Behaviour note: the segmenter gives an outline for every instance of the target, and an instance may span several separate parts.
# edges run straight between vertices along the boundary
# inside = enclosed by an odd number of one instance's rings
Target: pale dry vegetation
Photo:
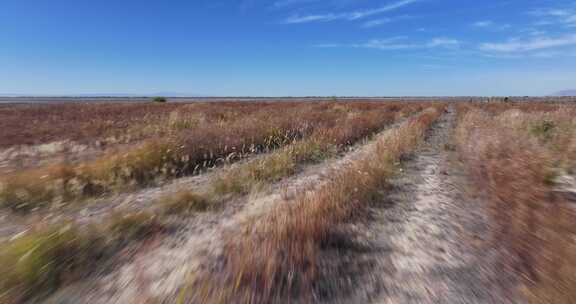
[[[175,256],[184,275],[163,301],[177,300],[183,303],[288,303],[329,302],[354,288],[349,282],[363,261],[352,261],[371,245],[367,230],[378,202],[389,202],[388,194],[405,188],[391,189],[389,183],[404,163],[409,165],[422,157],[404,157],[416,150],[434,159],[439,183],[453,181],[464,168],[471,186],[481,195],[476,201],[487,214],[482,220],[494,229],[484,231],[495,237],[481,236],[489,246],[508,254],[495,254],[499,264],[465,265],[488,276],[483,268],[504,265],[521,280],[521,295],[531,303],[575,303],[576,279],[576,107],[566,103],[474,102],[449,104],[428,102],[269,102],[183,104],[73,105],[0,107],[0,117],[8,117],[0,126],[14,131],[24,118],[35,122],[10,135],[0,135],[0,143],[9,150],[19,145],[67,141],[93,146],[100,141],[98,153],[85,156],[81,150],[69,161],[18,167],[0,177],[0,230],[11,219],[46,219],[0,241],[0,304],[34,301],[78,280],[87,280],[117,266],[128,251],[145,255],[151,243],[178,247]],[[454,191],[455,203],[470,199],[459,183],[454,189],[439,184],[439,189]],[[423,146],[419,145],[440,115],[444,115]],[[95,204],[95,218],[81,214]],[[414,179],[421,166],[408,166]],[[458,110],[454,129],[447,129],[454,121],[453,108]],[[20,121],[12,118],[20,109],[23,113]],[[452,165],[453,155],[465,166]],[[445,141],[449,132],[453,132],[452,142]],[[462,237],[462,246],[472,246]],[[100,200],[82,200],[106,196]],[[190,257],[191,264],[181,263]]]
[[[161,103],[137,104],[77,104],[0,106],[0,127],[7,131],[0,136],[1,151],[19,151],[20,147],[63,141],[92,147],[68,152],[70,156],[56,159],[43,155],[44,161],[23,165],[0,159],[11,170],[0,169],[0,234],[11,230],[12,218],[30,225],[0,238],[0,303],[35,301],[77,281],[87,280],[114,268],[133,252],[146,253],[152,243],[162,246],[182,246],[182,239],[192,238],[194,245],[204,244],[193,234],[219,235],[207,247],[213,249],[190,275],[171,291],[183,303],[271,303],[332,301],[330,297],[347,292],[339,275],[349,272],[347,259],[364,248],[362,228],[371,221],[370,213],[377,202],[388,202],[389,183],[424,138],[439,116],[447,112],[428,140],[438,157],[457,156],[463,163],[471,186],[482,194],[479,203],[484,203],[496,232],[489,245],[511,253],[498,258],[522,279],[522,294],[532,303],[573,303],[576,298],[576,227],[576,107],[565,103],[470,102],[466,103],[333,101],[329,102],[224,102],[185,104]],[[450,108],[457,108],[457,119],[451,142],[438,143],[430,138],[445,138],[454,117]],[[185,246],[174,256],[189,255]]]
[[[183,189],[156,199],[151,210],[123,210],[118,212],[113,209],[95,222],[67,220],[49,224],[39,223],[24,233],[0,243],[0,273],[0,302],[22,302],[51,292],[74,281],[87,278],[90,274],[106,265],[120,250],[138,240],[169,231],[166,220],[181,217],[181,221],[193,214],[218,210],[228,194],[244,194],[258,185],[274,183],[297,172],[301,166],[346,152],[348,147],[380,131],[386,126],[421,111],[428,104],[415,103],[337,102],[321,103],[271,103],[174,105],[170,104],[141,105],[144,111],[136,106],[98,105],[55,105],[55,109],[43,106],[53,123],[62,124],[61,128],[51,129],[49,139],[38,137],[36,126],[28,131],[34,143],[57,139],[74,140],[85,135],[87,141],[101,140],[115,130],[89,132],[100,119],[113,112],[118,125],[116,131],[124,130],[135,144],[81,162],[54,164],[21,170],[0,176],[0,205],[22,216],[27,216],[28,212],[44,208],[57,216],[56,203],[74,202],[79,199],[158,185],[168,180],[192,174],[202,173],[204,169],[244,158],[252,154],[267,152],[263,156],[236,166],[210,181],[210,192],[196,192],[192,189]],[[437,114],[428,113],[410,120],[410,129],[418,129],[412,136],[420,136],[421,128],[430,123],[426,118]],[[67,115],[84,115],[83,124],[75,118],[69,123]],[[25,107],[26,115],[39,115],[37,109]],[[70,127],[70,123],[78,123],[77,131],[64,131]],[[138,109],[133,122],[129,117],[132,109]],[[24,143],[11,138],[13,145]],[[58,117],[59,111],[71,111]],[[2,108],[7,114],[14,109]],[[241,190],[221,190],[227,187]],[[416,139],[408,136],[410,144]]]
[[[350,112],[342,106],[334,106],[336,110],[348,113],[334,125],[316,129],[308,138],[298,140],[276,152],[223,173],[213,182],[213,192],[221,195],[231,193],[245,194],[258,187],[281,179],[296,173],[299,165],[307,163],[318,162],[343,151],[348,147],[361,139],[369,137],[397,119],[397,113],[384,108],[362,113],[358,112]]]
[[[392,104],[385,106],[372,103],[344,104],[319,103],[264,105],[261,110],[255,110],[251,113],[240,115],[244,111],[232,112],[220,111],[222,106],[216,105],[216,110],[207,111],[212,115],[221,116],[231,115],[224,120],[199,124],[191,128],[183,128],[169,136],[159,131],[164,136],[148,139],[134,147],[108,154],[92,160],[75,164],[61,164],[19,171],[4,175],[0,181],[0,205],[22,213],[56,202],[61,203],[81,198],[97,196],[131,188],[148,186],[172,178],[192,174],[217,164],[238,159],[247,154],[269,151],[286,145],[326,129],[333,133],[332,138],[337,141],[353,141],[367,134],[364,128],[373,129],[371,125],[362,123],[372,116],[367,113],[380,107],[387,116],[404,115],[419,108],[418,104],[402,107]],[[352,130],[346,126],[337,127],[343,120],[360,125]],[[179,125],[174,118],[169,118],[169,125]],[[189,120],[186,118],[180,121],[188,125]]]
[[[461,105],[459,109],[460,119],[455,135],[461,155],[479,189],[486,194],[498,231],[496,244],[508,248],[513,255],[514,261],[509,262],[525,281],[524,291],[531,303],[573,303],[576,298],[576,246],[575,237],[576,207],[575,202],[567,197],[576,190],[574,183],[565,181],[573,181],[576,167],[576,109],[572,105],[538,104],[493,104],[489,105]]]

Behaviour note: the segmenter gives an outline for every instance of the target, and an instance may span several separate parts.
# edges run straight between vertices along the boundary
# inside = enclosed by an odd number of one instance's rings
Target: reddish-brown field
[[[164,123],[174,111],[184,115],[201,113],[206,120],[211,121],[224,119],[228,116],[245,115],[269,106],[283,107],[281,105],[263,102],[261,103],[248,103],[244,104],[236,103],[159,104],[147,103],[86,103],[76,104],[72,103],[56,104],[32,104],[0,105],[0,127],[3,131],[0,135],[0,148],[4,148],[19,145],[28,145],[43,144],[57,141],[70,140],[82,143],[90,143],[97,140],[104,140],[108,137],[123,137],[131,129],[136,132],[138,128],[145,128],[150,125]]]
[[[128,136],[149,127],[138,144],[109,152],[89,160],[77,163],[63,162],[30,169],[26,168],[5,174],[0,181],[4,185],[0,193],[0,204],[16,210],[29,210],[56,200],[60,202],[77,198],[97,196],[133,186],[148,186],[158,181],[191,174],[223,162],[240,158],[247,154],[269,151],[288,144],[295,140],[316,134],[331,133],[332,144],[339,145],[362,138],[399,115],[416,111],[422,107],[416,103],[400,107],[396,104],[360,103],[268,103],[245,104],[241,103],[215,104],[194,104],[181,106],[182,111],[170,105],[142,105],[144,111],[153,109],[150,115],[142,116],[154,117],[134,131],[129,126],[124,129]],[[116,105],[99,104],[100,108],[111,107],[110,112],[120,113],[128,110]],[[108,121],[96,111],[94,117],[88,118],[91,114],[87,114],[85,120]],[[69,124],[67,113],[60,118],[60,124]],[[162,119],[155,118],[159,113],[166,113]],[[92,105],[88,105],[82,112],[91,110]],[[61,105],[56,105],[56,110],[63,110]],[[349,124],[354,124],[354,128],[347,128]]]
[[[92,271],[102,258],[113,256],[111,252],[144,235],[165,231],[158,217],[179,216],[212,210],[235,197],[240,197],[297,174],[309,164],[319,163],[347,152],[348,147],[379,132],[386,126],[415,114],[429,105],[421,103],[386,102],[231,102],[227,103],[163,104],[84,104],[18,105],[0,107],[3,128],[7,131],[0,140],[4,148],[11,152],[63,140],[74,145],[96,146],[97,152],[85,157],[86,149],[52,152],[57,155],[67,153],[72,155],[60,161],[40,153],[26,156],[45,160],[24,167],[13,159],[4,160],[9,169],[0,178],[0,207],[8,214],[4,224],[12,223],[9,218],[20,217],[16,222],[48,216],[49,220],[37,222],[24,237],[5,242],[0,248],[0,256],[23,266],[12,267],[4,264],[2,271],[9,274],[0,281],[0,290],[9,299],[25,299],[37,293],[29,289],[52,290],[68,280],[63,277],[64,271],[70,270],[72,274]],[[163,185],[190,175],[204,174],[207,169],[213,170],[262,153],[267,155],[249,161],[226,174],[219,174],[206,182],[205,191],[180,187],[177,195],[164,195],[161,190],[148,200],[150,207],[145,210],[128,208],[119,215],[116,206],[101,206],[110,213],[95,222],[84,220],[82,212],[74,215],[87,198],[100,197],[107,200],[144,188],[160,189]],[[40,248],[27,261],[15,262],[34,247]],[[52,220],[62,212],[67,212],[66,220]],[[61,236],[59,231],[67,223],[72,223]],[[241,191],[222,190],[235,188],[238,184]],[[47,267],[45,273],[39,273],[41,267]],[[95,262],[86,264],[87,259]]]
[[[175,103],[81,103],[0,105],[0,303],[435,303],[572,303],[576,302],[576,106],[565,102],[503,102],[455,101],[446,102],[387,100],[258,101]]]

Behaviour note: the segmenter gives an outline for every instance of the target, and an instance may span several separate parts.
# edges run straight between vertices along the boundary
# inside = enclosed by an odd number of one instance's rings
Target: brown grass
[[[143,129],[151,131],[162,128],[170,121],[174,122],[173,116],[202,118],[201,122],[223,121],[236,117],[241,117],[268,107],[281,107],[283,106],[264,102],[240,103],[221,102],[217,103],[195,103],[191,104],[177,103],[162,104],[142,103],[105,103],[25,104],[0,107],[0,128],[5,131],[0,134],[0,148],[4,148],[17,145],[26,145],[47,143],[55,141],[70,140],[85,143],[90,143],[110,137],[125,137],[129,135],[147,135],[138,131]],[[126,130],[135,131],[126,134]]]
[[[109,137],[116,137],[128,140],[138,140],[160,134],[172,133],[172,129],[186,129],[206,123],[232,121],[262,110],[282,112],[288,110],[313,104],[334,104],[340,107],[364,110],[371,108],[380,107],[383,103],[369,102],[341,102],[337,103],[315,102],[263,102],[207,102],[158,104],[148,103],[80,103],[0,105],[0,127],[3,131],[0,135],[0,149],[20,145],[33,145],[68,140],[89,144],[98,140],[102,141]],[[403,104],[400,102],[389,102],[395,104]]]
[[[213,192],[219,195],[233,193],[246,194],[252,190],[266,184],[274,182],[296,173],[300,164],[320,161],[341,151],[360,140],[370,136],[379,131],[385,126],[394,121],[395,117],[392,112],[374,110],[366,113],[351,113],[336,125],[318,129],[308,138],[297,141],[272,154],[220,174],[213,183]],[[346,111],[339,106],[338,111]]]
[[[368,204],[376,198],[401,155],[409,152],[421,139],[425,131],[438,115],[439,111],[430,109],[377,139],[373,150],[343,169],[334,173],[329,181],[311,194],[302,195],[288,205],[282,205],[263,218],[251,220],[244,228],[244,232],[227,240],[220,262],[213,270],[199,275],[192,286],[188,300],[204,303],[225,303],[234,302],[271,303],[288,299],[292,301],[311,301],[314,291],[325,278],[318,260],[323,247],[333,241],[333,230],[340,224],[351,220],[363,211]]]
[[[110,155],[78,165],[57,165],[29,170],[3,177],[0,192],[0,201],[2,205],[16,211],[27,211],[46,206],[55,201],[64,202],[81,197],[99,195],[121,187],[145,186],[159,178],[175,177],[193,172],[200,166],[214,165],[224,158],[251,152],[265,151],[288,145],[290,159],[298,162],[322,159],[325,151],[317,147],[319,138],[323,139],[323,147],[334,146],[343,147],[373,132],[379,127],[398,117],[406,116],[421,108],[421,104],[335,103],[310,104],[273,106],[243,111],[213,110],[207,112],[216,118],[198,118],[192,115],[168,114],[171,125],[143,131],[143,133],[169,135],[166,139],[152,138],[141,145],[120,155]],[[89,225],[64,224],[36,229],[19,238],[0,244],[0,302],[21,302],[50,292],[61,286],[85,276],[101,265],[115,252],[132,241],[145,238],[164,229],[157,216],[142,212],[134,214],[112,214],[97,226]],[[206,211],[215,205],[211,198],[188,191],[184,191],[160,200],[160,210],[167,215]],[[251,170],[262,179],[274,179],[284,177],[283,166],[267,162],[259,169]]]
[[[295,140],[309,136],[323,130],[331,133],[327,136],[337,145],[345,144],[361,137],[379,123],[374,117],[381,118],[403,115],[422,106],[418,104],[338,103],[306,103],[294,105],[283,104],[268,106],[249,115],[237,116],[239,112],[233,112],[234,118],[229,118],[225,123],[217,122],[189,129],[185,128],[166,138],[151,139],[134,148],[119,154],[106,155],[92,161],[74,165],[59,165],[21,171],[7,175],[0,179],[0,205],[24,212],[56,202],[65,202],[79,198],[96,196],[133,187],[144,187],[167,179],[194,173],[201,169],[238,158],[245,154],[266,151],[290,144]],[[362,128],[336,127],[343,122],[347,124],[358,125]],[[219,105],[214,112],[221,110]]]
[[[462,156],[478,186],[486,192],[493,218],[498,226],[497,244],[508,248],[516,259],[510,263],[525,281],[527,298],[533,303],[573,303],[576,299],[576,248],[575,235],[576,211],[571,203],[555,192],[557,177],[573,171],[576,160],[574,150],[576,130],[573,118],[576,113],[574,107],[542,105],[525,105],[521,107],[505,107],[500,104],[501,114],[494,116],[482,110],[472,109],[461,109],[461,119],[455,134]]]

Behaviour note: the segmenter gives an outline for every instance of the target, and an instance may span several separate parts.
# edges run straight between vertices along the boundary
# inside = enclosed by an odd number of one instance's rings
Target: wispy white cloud
[[[476,49],[479,50],[481,55],[489,57],[504,58],[556,58],[570,56],[574,56],[576,44],[576,32],[569,33],[571,27],[576,27],[576,2],[571,6],[548,8],[541,8],[528,11],[527,14],[533,18],[529,25],[522,28],[517,28],[519,36],[500,41],[493,41],[478,44]],[[491,29],[498,28],[499,24],[490,20],[483,20],[472,24],[472,26],[479,28]]]
[[[374,39],[363,43],[353,44],[349,46],[356,48],[366,48],[384,50],[393,50],[408,49],[417,48],[418,46],[417,44],[405,41],[405,39]]]
[[[494,22],[490,20],[486,20],[482,21],[478,21],[473,23],[472,26],[476,27],[483,28],[489,27],[494,25]]]
[[[362,27],[367,28],[371,28],[379,26],[390,23],[394,21],[392,18],[382,18],[380,19],[368,21],[362,24]]]
[[[564,8],[554,8],[538,9],[528,12],[532,15],[540,18],[536,23],[536,25],[544,26],[547,25],[563,25],[569,27],[576,27],[576,8],[572,7],[568,7]]]
[[[526,59],[530,58],[541,59],[555,59],[563,57],[576,57],[576,49],[566,49],[564,50],[549,50],[539,51],[520,53],[503,53],[485,52],[481,54],[484,57],[490,58],[507,59]]]
[[[549,9],[536,9],[531,11],[530,13],[537,16],[546,16],[563,17],[572,15],[572,13],[570,9],[562,9],[556,8],[552,9],[548,8]]]
[[[294,15],[286,19],[284,23],[293,24],[305,23],[314,22],[325,22],[337,20],[343,20],[352,21],[361,19],[391,11],[396,10],[403,7],[421,1],[419,0],[400,0],[380,7],[371,9],[347,12],[339,13],[330,13],[310,15]]]
[[[572,50],[564,50],[562,51],[547,51],[535,52],[535,53],[531,55],[536,58],[555,58],[569,56],[567,57],[572,57],[576,56],[576,51]]]
[[[367,21],[362,24],[363,29],[364,28],[372,28],[376,27],[395,22],[408,19],[412,19],[416,17],[412,16],[406,15],[401,15],[403,16],[388,17]]]
[[[494,43],[483,43],[478,47],[483,51],[501,53],[509,53],[528,52],[548,49],[572,46],[576,45],[576,34],[571,34],[558,37],[537,37],[527,40],[510,40],[506,42]]]
[[[449,38],[441,37],[437,37],[439,38],[434,38],[429,42],[428,42],[426,46],[430,48],[442,47],[445,48],[452,48],[459,47],[461,43],[459,40]]]
[[[292,24],[304,23],[315,22],[323,22],[330,21],[338,19],[337,15],[333,14],[327,14],[323,15],[316,15],[296,16],[292,16],[285,20],[285,23]]]
[[[315,47],[330,48],[362,48],[384,50],[395,50],[418,49],[430,49],[437,48],[452,49],[459,48],[462,43],[458,40],[449,38],[441,37],[434,38],[428,41],[422,42],[411,42],[405,37],[399,36],[401,37],[395,37],[384,39],[373,39],[362,43],[346,44],[336,44],[332,43],[315,45]]]
[[[505,30],[511,28],[511,24],[499,24],[491,20],[481,20],[483,21],[478,21],[471,24],[473,27],[478,28],[493,30]]]
[[[543,30],[534,28],[533,27],[529,27],[529,28],[522,29],[521,32],[531,36],[543,36],[549,33],[548,32],[548,31]]]

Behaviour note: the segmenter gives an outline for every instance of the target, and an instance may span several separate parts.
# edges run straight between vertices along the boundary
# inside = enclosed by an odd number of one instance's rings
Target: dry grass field
[[[573,303],[576,299],[576,249],[574,224],[576,220],[576,184],[574,178],[576,166],[576,108],[572,105],[525,104],[518,105],[497,104],[493,105],[461,105],[458,110],[459,120],[455,135],[455,141],[472,179],[485,192],[487,205],[498,229],[495,240],[497,245],[508,247],[513,256],[512,266],[525,280],[525,291],[531,303]]]
[[[204,102],[188,103],[72,103],[0,105],[0,303],[576,303],[576,105],[565,102],[540,100],[518,102],[449,101],[356,100]]]

